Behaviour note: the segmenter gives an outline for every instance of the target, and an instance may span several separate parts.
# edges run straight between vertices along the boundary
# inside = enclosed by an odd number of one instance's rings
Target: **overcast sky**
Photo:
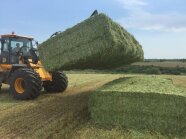
[[[106,13],[106,14],[119,23],[131,33],[133,34],[143,47],[145,54],[145,58],[186,58],[186,0],[16,0],[1,0],[0,17],[0,34],[11,33],[13,30],[17,34],[34,36],[33,37],[40,42],[45,40],[52,34],[57,31],[62,31],[76,24],[89,17],[96,8],[100,12]]]

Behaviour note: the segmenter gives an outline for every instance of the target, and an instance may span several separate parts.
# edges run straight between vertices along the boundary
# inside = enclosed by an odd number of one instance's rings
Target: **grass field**
[[[14,100],[8,92],[8,86],[4,85],[0,94],[0,138],[49,138],[47,139],[56,138],[74,138],[85,139],[89,138],[96,139],[110,138],[111,139],[115,138],[119,139],[132,138],[175,138],[169,135],[162,135],[155,131],[135,130],[119,128],[120,127],[110,127],[106,128],[100,127],[91,122],[90,121],[90,115],[88,111],[88,101],[90,93],[94,90],[102,86],[107,83],[119,78],[123,77],[140,76],[149,76],[147,75],[135,75],[113,74],[75,74],[68,74],[69,80],[70,81],[68,89],[64,93],[58,94],[49,94],[42,92],[41,96],[35,100],[31,101],[20,101]],[[165,75],[161,77],[171,78],[174,84],[186,90],[186,76],[172,76]]]

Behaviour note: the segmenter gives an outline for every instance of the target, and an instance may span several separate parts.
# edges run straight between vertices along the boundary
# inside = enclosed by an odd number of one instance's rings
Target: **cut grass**
[[[105,128],[94,125],[91,124],[93,123],[89,123],[87,124],[83,124],[83,126],[79,128],[76,132],[76,133],[73,137],[73,139],[169,139],[169,137],[168,136],[164,136],[157,132],[151,132],[147,130],[148,131],[140,130],[131,130],[123,128],[115,127],[109,128]]]
[[[141,46],[132,35],[131,35],[117,23],[113,22],[110,18],[103,14],[99,14],[84,21],[52,38],[48,39],[39,46],[39,50],[40,58],[45,68],[49,71],[72,69],[89,69],[87,68],[96,69],[104,69],[116,67],[121,65],[139,61],[143,61],[144,57],[144,54]]]
[[[64,138],[70,135],[71,131],[78,126],[78,125],[80,119],[82,123],[86,122],[86,116],[88,119],[88,111],[87,111],[89,91],[99,87],[108,82],[118,78],[118,75],[98,75],[94,74],[88,75],[80,74],[74,75],[68,75],[69,79],[70,88],[67,89],[66,92],[59,94],[47,94],[43,93],[38,99],[31,101],[19,101],[15,100],[8,94],[8,90],[3,87],[3,90],[7,92],[0,95],[3,97],[0,102],[0,138]]]
[[[169,134],[181,136],[186,136],[186,108],[185,110],[186,102],[186,91],[173,85],[172,80],[162,78],[154,76],[149,77],[142,77],[122,78],[108,84],[99,89],[93,93],[90,98],[90,107],[91,117],[94,122],[105,126],[112,125],[116,125],[124,127],[131,129],[146,129],[160,132],[160,133],[169,135]]]
[[[142,75],[102,74],[82,74],[84,73],[78,74],[68,74],[69,80],[69,87],[64,93],[58,94],[47,94],[43,92],[40,97],[35,100],[31,101],[19,101],[15,100],[8,94],[8,90],[7,86],[3,86],[0,96],[0,138],[35,138],[40,138],[38,139],[47,138],[66,139],[72,138],[76,138],[85,139],[90,138],[95,139],[110,138],[127,139],[125,138],[137,139],[142,138],[140,139],[149,138],[154,139],[158,138],[162,139],[167,138],[176,138],[172,135],[168,136],[154,131],[148,131],[138,130],[123,128],[114,127],[106,128],[97,126],[93,124],[89,121],[90,117],[88,110],[88,99],[91,92],[96,89],[103,85],[120,77],[131,77],[135,76],[144,77],[150,77],[146,75]],[[171,78],[175,84],[186,88],[185,84],[186,80],[186,76],[163,76],[163,78]]]

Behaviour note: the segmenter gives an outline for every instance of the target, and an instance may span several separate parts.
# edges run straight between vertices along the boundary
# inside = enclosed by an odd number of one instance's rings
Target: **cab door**
[[[19,46],[23,46],[23,42],[20,42],[19,39],[15,38],[10,38],[10,64],[19,64],[19,58],[18,53],[21,47],[17,48],[17,46],[15,45],[19,44]]]
[[[0,62],[2,64],[9,64],[10,63],[10,59],[9,46],[9,39],[2,39],[1,42],[1,47]]]

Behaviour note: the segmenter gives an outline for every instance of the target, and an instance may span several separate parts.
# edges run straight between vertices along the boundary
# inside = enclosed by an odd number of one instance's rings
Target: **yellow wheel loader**
[[[68,85],[68,81],[67,77],[63,72],[59,71],[54,72],[50,73],[51,72],[46,71],[39,60],[39,58],[37,48],[33,47],[38,45],[38,43],[34,41],[35,40],[31,37],[16,35],[13,32],[12,34],[2,35],[0,37],[0,88],[4,82],[4,84],[6,84],[10,85],[10,93],[15,97],[13,98],[24,100],[37,98],[40,94],[41,89],[44,87],[45,91],[50,92],[64,92]]]

